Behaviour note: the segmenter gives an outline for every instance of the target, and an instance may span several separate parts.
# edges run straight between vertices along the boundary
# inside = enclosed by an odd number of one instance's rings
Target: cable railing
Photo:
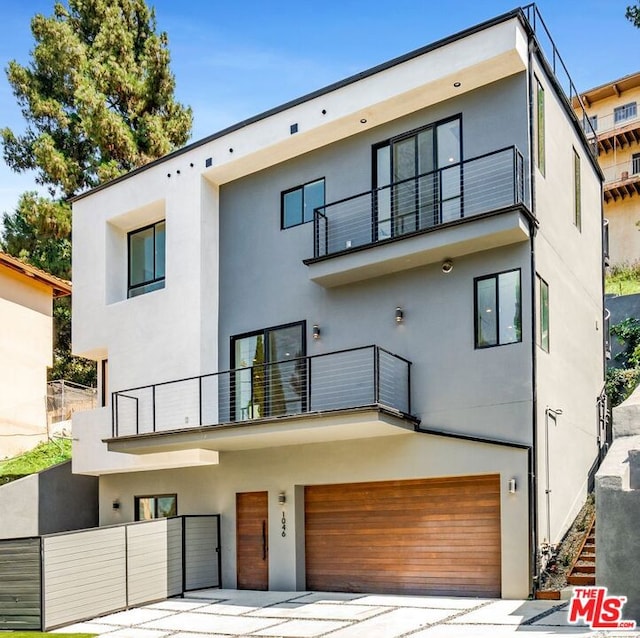
[[[406,415],[410,415],[410,362],[378,346],[373,345],[306,357],[295,357],[277,362],[261,363],[248,367],[134,388],[112,393],[112,436],[116,437],[182,430],[225,424],[246,423],[254,420],[366,407],[382,406]]]
[[[618,115],[612,111],[605,114],[601,114],[593,115],[589,118],[593,126],[594,134],[601,136],[606,133],[612,133],[617,131],[634,125],[634,128],[640,126],[640,115],[635,107],[627,109]],[[592,131],[586,130],[587,135],[591,135]]]
[[[324,257],[431,229],[447,223],[524,203],[525,197],[525,181],[523,157],[515,145],[390,184],[316,208],[314,212],[314,257]]]
[[[587,137],[590,141],[591,153],[597,158],[597,144],[594,139],[596,135],[592,121],[589,117],[580,94],[577,90],[567,68],[535,3],[523,6],[522,10],[528,21],[535,35],[541,54],[545,59],[558,84],[564,93],[564,97],[570,110],[573,110],[573,103],[577,104],[577,116]]]
[[[602,169],[604,176],[604,184],[628,180],[632,178],[636,179],[640,179],[640,155],[636,157],[632,157],[625,161],[608,166],[603,166]]]

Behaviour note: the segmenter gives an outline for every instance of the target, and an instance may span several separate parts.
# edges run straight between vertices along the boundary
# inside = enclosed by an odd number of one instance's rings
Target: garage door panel
[[[305,488],[305,512],[307,589],[325,590],[452,595],[500,596],[500,484],[498,475],[437,479],[423,479],[338,485],[309,486]]]

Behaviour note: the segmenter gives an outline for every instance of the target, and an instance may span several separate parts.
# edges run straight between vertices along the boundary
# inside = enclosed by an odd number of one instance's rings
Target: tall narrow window
[[[105,407],[107,405],[108,387],[108,360],[106,359],[101,360],[100,373],[101,402],[101,407]]]
[[[575,226],[581,231],[581,162],[580,157],[574,147],[573,152],[573,217]]]
[[[521,298],[520,269],[502,273],[476,278],[475,283],[475,348],[482,348],[520,342],[522,338],[521,333]]]
[[[640,174],[640,153],[636,153],[632,155],[632,174],[635,175]]]
[[[129,268],[128,297],[132,297],[163,288],[165,284],[165,220],[131,232],[128,236],[128,264]]]
[[[323,178],[291,189],[282,193],[281,204],[281,228],[284,229],[312,221],[314,216],[314,210],[319,207],[323,207],[325,203],[325,180]]]
[[[549,288],[547,283],[539,276],[537,276],[538,298],[538,318],[537,341],[538,346],[544,351],[549,352]]]
[[[545,175],[545,104],[544,89],[537,77],[535,80],[535,147],[534,151],[536,164],[542,174]]]

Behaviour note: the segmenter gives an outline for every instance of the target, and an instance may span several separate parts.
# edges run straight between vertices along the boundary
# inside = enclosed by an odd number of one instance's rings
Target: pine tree
[[[8,128],[0,129],[5,162],[16,172],[35,170],[35,182],[48,190],[49,198],[26,192],[13,213],[3,215],[4,232],[0,248],[56,275],[67,278],[71,275],[71,213],[67,199],[161,156],[186,143],[192,126],[192,112],[174,99],[175,81],[169,67],[170,58],[166,33],[156,33],[155,12],[142,0],[68,0],[67,6],[56,2],[52,16],[35,15],[30,26],[35,43],[29,64],[25,67],[13,60],[8,66],[7,76],[27,124],[26,130],[18,135]],[[68,302],[62,302],[62,308],[56,313],[58,338],[51,377],[86,381],[87,375],[78,361],[72,361],[69,350]]]

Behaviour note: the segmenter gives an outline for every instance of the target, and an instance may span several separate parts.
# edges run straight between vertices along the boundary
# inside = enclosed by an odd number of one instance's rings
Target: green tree
[[[7,127],[0,130],[4,161],[16,172],[35,171],[35,182],[48,190],[49,198],[30,193],[23,194],[14,213],[3,215],[4,230],[0,248],[56,275],[67,278],[71,276],[71,213],[67,199],[157,158],[186,143],[192,126],[192,111],[174,100],[175,80],[169,68],[170,58],[166,33],[157,33],[155,14],[143,0],[68,0],[67,4],[55,3],[52,16],[35,15],[30,24],[35,43],[28,66],[11,61],[7,69],[7,76],[27,124],[26,130],[19,135]],[[81,363],[72,359],[69,352],[70,314],[67,301],[59,301],[55,310],[58,338],[51,377],[63,377],[80,382],[88,377]]]
[[[640,4],[636,2],[634,5],[627,6],[626,10],[625,17],[634,24],[635,27],[640,28]]]

